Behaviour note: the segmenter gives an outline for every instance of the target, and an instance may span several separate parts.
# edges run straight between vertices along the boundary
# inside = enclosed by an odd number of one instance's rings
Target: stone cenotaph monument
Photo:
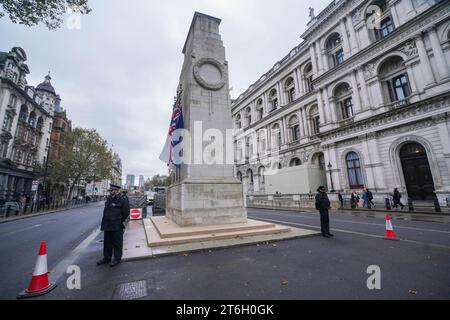
[[[244,203],[243,187],[240,181],[234,177],[234,152],[232,135],[233,125],[231,114],[231,101],[229,91],[228,63],[225,54],[225,49],[219,31],[220,19],[196,12],[193,19],[183,50],[184,60],[180,78],[180,98],[183,111],[184,129],[189,132],[190,140],[183,137],[183,158],[190,160],[173,167],[173,184],[166,192],[166,217],[154,217],[144,220],[144,225],[148,244],[153,250],[154,255],[226,246],[247,243],[251,243],[313,235],[315,232],[247,219],[247,213]],[[211,148],[212,142],[215,148]]]

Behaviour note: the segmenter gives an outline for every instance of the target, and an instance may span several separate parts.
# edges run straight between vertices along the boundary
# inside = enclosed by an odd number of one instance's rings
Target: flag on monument
[[[184,128],[183,110],[181,100],[181,94],[182,92],[180,88],[178,91],[176,100],[174,104],[172,116],[169,129],[168,135],[162,152],[159,159],[164,162],[169,166],[173,162],[172,151],[175,146],[181,142],[180,138],[175,141],[173,135],[176,130]]]

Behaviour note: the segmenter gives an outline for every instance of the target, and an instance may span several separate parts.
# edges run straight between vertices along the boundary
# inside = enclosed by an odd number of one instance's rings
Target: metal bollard
[[[391,203],[389,198],[385,198],[386,210],[390,210],[392,209],[391,207]]]

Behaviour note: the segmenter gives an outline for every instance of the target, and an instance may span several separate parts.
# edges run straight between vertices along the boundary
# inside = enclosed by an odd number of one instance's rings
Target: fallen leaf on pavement
[[[290,282],[287,280],[283,280],[282,283],[282,285],[286,285]]]
[[[409,290],[409,293],[415,295],[418,293],[417,291],[413,290]]]

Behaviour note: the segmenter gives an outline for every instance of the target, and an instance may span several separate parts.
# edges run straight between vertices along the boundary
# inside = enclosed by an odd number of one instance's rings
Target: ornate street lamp
[[[334,187],[332,173],[331,168],[332,170],[332,166],[330,161],[328,165],[329,166],[327,166],[329,170],[330,176],[331,188],[330,192],[333,193],[335,192]]]

